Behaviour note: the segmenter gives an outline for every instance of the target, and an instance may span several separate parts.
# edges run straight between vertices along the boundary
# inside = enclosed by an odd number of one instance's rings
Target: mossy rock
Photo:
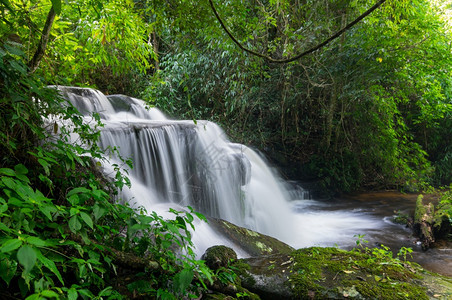
[[[294,248],[272,237],[259,233],[255,231],[238,226],[224,220],[212,218],[208,218],[209,223],[213,228],[224,236],[233,243],[246,252],[251,256],[256,256],[278,254],[288,254],[295,250]]]
[[[417,266],[392,258],[387,250],[378,248],[347,251],[334,248],[325,248],[313,247],[294,251],[290,255],[282,254],[244,259],[239,260],[237,271],[242,280],[242,286],[257,294],[263,299],[417,299],[450,299],[452,291],[452,280],[436,274],[430,273]]]
[[[452,204],[448,201],[443,201],[435,207],[433,203],[423,204],[423,195],[419,195],[417,199],[413,227],[415,234],[418,235],[424,250],[428,249],[438,239],[446,239],[450,238],[452,229],[450,212]]]
[[[222,267],[224,268],[228,266],[231,261],[237,260],[237,255],[234,250],[226,246],[222,245],[216,245],[218,246],[213,246],[207,249],[200,259],[205,260],[206,265],[211,269],[215,271]]]

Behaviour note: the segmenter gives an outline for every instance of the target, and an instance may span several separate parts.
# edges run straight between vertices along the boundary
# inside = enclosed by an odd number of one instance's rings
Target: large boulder
[[[294,251],[290,255],[284,254],[277,254],[264,257],[256,257],[239,260],[234,266],[238,272],[243,287],[259,295],[261,299],[420,299],[452,299],[452,279],[428,272],[419,267],[393,258],[386,249],[365,249],[350,251],[341,250],[336,248],[324,248],[314,247]]]
[[[288,254],[294,251],[294,248],[272,237],[259,233],[255,231],[238,226],[224,220],[213,218],[208,218],[209,223],[216,231],[220,233],[226,238],[251,256],[257,256],[277,254],[279,253]]]
[[[215,271],[223,267],[224,268],[228,267],[230,262],[237,260],[237,255],[234,250],[228,247],[221,245],[216,245],[218,246],[213,246],[207,249],[201,258],[210,269]]]

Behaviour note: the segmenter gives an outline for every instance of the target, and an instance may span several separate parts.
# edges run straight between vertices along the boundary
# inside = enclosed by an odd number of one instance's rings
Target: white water
[[[67,99],[84,114],[87,122],[91,120],[90,113],[97,112],[105,125],[101,132],[100,144],[102,148],[117,147],[122,157],[132,159],[135,167],[129,171],[132,188],[123,190],[122,195],[123,201],[128,201],[135,207],[143,207],[148,211],[155,211],[165,217],[171,217],[167,212],[170,207],[180,210],[189,205],[208,216],[224,219],[233,223],[277,238],[297,248],[315,245],[331,245],[345,243],[364,230],[382,226],[378,222],[362,214],[344,211],[324,212],[310,210],[309,206],[318,202],[303,199],[304,191],[299,187],[295,189],[281,179],[255,151],[243,145],[231,143],[220,128],[216,124],[206,121],[179,121],[169,120],[156,108],[146,109],[143,101],[129,97],[117,95],[108,97],[97,91],[90,89],[59,87]],[[215,232],[207,225],[198,222],[193,240],[199,255],[212,245],[225,244],[235,248],[240,256],[247,256],[237,245],[233,245]],[[111,165],[104,166],[106,174],[113,171],[113,164],[123,164],[115,157],[110,158]]]

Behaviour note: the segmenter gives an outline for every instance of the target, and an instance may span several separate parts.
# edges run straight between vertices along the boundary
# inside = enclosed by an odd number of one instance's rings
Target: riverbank
[[[402,193],[395,191],[380,191],[376,192],[370,192],[350,194],[333,200],[329,200],[330,205],[330,209],[339,210],[343,210],[358,211],[371,217],[381,220],[385,224],[378,230],[371,230],[359,234],[366,234],[365,239],[369,241],[369,246],[376,246],[380,244],[387,246],[396,251],[402,247],[409,247],[413,249],[412,260],[418,263],[428,270],[447,276],[452,276],[452,242],[446,239],[440,240],[435,243],[427,250],[423,250],[419,237],[415,236],[412,230],[405,225],[396,223],[394,218],[398,215],[414,216],[418,194],[412,194]],[[438,198],[436,195],[428,194],[423,197],[424,204],[431,203],[438,203]]]

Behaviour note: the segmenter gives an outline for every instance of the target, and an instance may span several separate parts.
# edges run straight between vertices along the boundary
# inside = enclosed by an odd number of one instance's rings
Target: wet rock
[[[205,260],[205,264],[211,269],[215,271],[223,267],[227,267],[230,262],[237,259],[237,255],[234,250],[228,247],[221,245],[216,245],[218,246],[213,246],[207,249],[205,253],[204,253],[200,259]]]
[[[242,281],[242,286],[259,295],[263,299],[294,299],[295,295],[289,285],[287,284],[290,278],[290,266],[292,262],[290,255],[278,254],[273,255],[249,258],[242,261],[247,267],[243,268],[243,263],[240,273],[240,277]]]
[[[226,238],[246,252],[251,256],[256,256],[278,254],[276,253],[288,254],[292,252],[294,248],[272,237],[256,232],[252,230],[237,226],[224,220],[212,218],[208,218],[209,224]]]
[[[240,260],[234,265],[241,280],[243,287],[257,294],[263,299],[391,299],[451,299],[452,293],[452,279],[428,272],[414,265],[382,255],[381,250],[366,249],[347,251],[334,248],[325,248],[313,247],[294,251],[291,255],[279,254],[262,257],[249,258]]]

